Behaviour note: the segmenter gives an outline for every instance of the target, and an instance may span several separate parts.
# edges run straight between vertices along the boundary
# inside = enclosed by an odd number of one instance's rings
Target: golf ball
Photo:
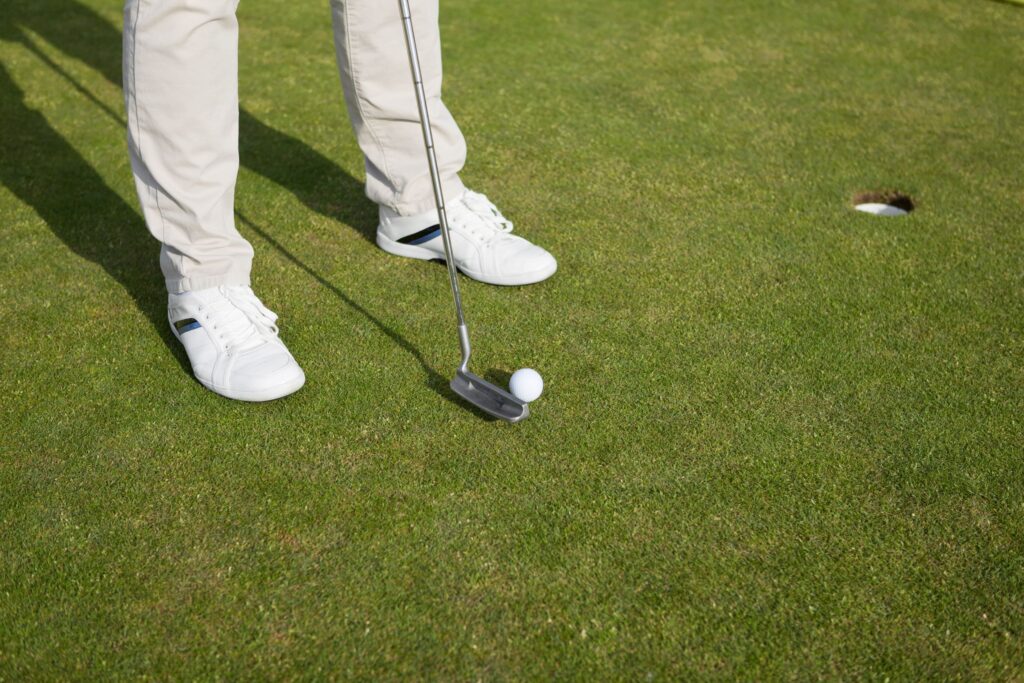
[[[538,398],[542,394],[544,382],[541,376],[536,370],[529,368],[523,368],[514,372],[511,376],[509,382],[509,387],[512,394],[520,400],[528,403]]]

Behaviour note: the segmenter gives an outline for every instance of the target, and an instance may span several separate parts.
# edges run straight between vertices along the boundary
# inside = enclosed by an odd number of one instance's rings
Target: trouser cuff
[[[191,278],[170,278],[165,280],[168,293],[178,294],[188,291],[193,291],[224,286],[250,286],[250,278],[248,273],[230,273],[222,276],[214,276]]]
[[[401,216],[414,216],[436,210],[436,203],[431,189],[430,194],[425,197],[407,197],[395,196],[391,202],[377,202],[383,203],[394,210]],[[466,192],[466,188],[459,177],[445,179],[442,185],[446,202],[451,202],[460,197]]]

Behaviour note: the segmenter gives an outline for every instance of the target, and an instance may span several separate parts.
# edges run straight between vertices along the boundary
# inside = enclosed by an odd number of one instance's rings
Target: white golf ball
[[[543,390],[543,380],[541,376],[536,370],[529,368],[523,368],[514,372],[511,376],[509,382],[509,387],[512,394],[520,400],[528,403],[533,401],[539,397]]]

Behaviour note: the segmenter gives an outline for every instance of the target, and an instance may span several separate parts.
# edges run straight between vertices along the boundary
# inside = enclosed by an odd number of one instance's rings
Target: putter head
[[[460,369],[450,384],[452,390],[466,401],[492,416],[511,423],[515,423],[523,420],[529,416],[528,405],[511,394],[468,371]]]

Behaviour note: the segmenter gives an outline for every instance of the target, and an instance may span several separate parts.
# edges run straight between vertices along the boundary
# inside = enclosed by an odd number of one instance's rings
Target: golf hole
[[[862,192],[855,195],[853,201],[853,207],[858,211],[881,216],[905,216],[914,210],[915,204],[912,198],[907,194],[896,191],[888,191],[886,192]]]

